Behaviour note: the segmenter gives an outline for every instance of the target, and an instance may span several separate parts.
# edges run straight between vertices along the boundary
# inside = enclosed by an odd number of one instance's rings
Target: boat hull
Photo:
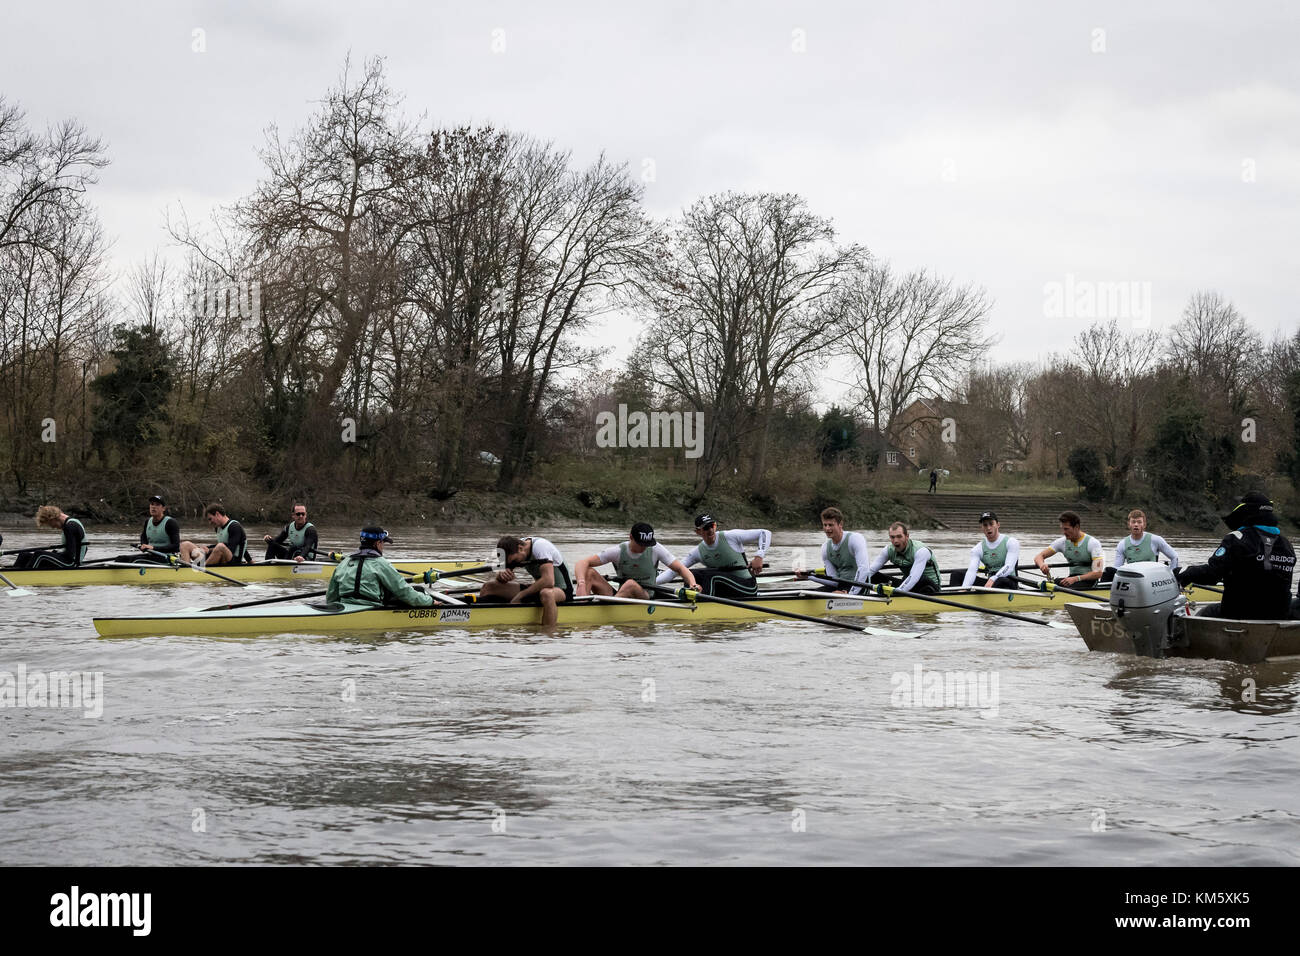
[[[1242,621],[1193,615],[1175,617],[1175,644],[1164,651],[1167,657],[1228,660],[1247,665],[1273,659],[1300,655],[1300,620],[1280,621]],[[1094,604],[1067,604],[1066,610],[1090,650],[1132,655],[1136,653],[1133,640],[1117,625],[1117,619],[1109,606]]]
[[[218,578],[186,566],[142,565],[137,568],[110,568],[94,566],[64,570],[0,570],[16,587],[77,586],[153,584],[221,583]],[[308,581],[327,581],[333,574],[334,564],[282,564],[260,563],[251,565],[214,566],[211,571],[244,583]],[[421,574],[427,569],[450,571],[481,565],[483,561],[412,561],[394,560],[392,564],[405,574]]]
[[[330,612],[311,605],[273,605],[205,613],[192,609],[166,614],[93,619],[100,637],[133,637],[174,635],[247,636],[286,633],[334,633],[360,631],[401,631],[477,627],[531,627],[541,625],[540,605],[474,604],[451,608],[354,609]],[[763,606],[816,617],[855,617],[892,614],[910,615],[944,613],[963,610],[907,597],[852,599],[842,595],[789,592],[763,595],[755,601],[759,606],[742,608],[703,601],[697,604],[658,602],[652,604],[608,603],[585,599],[558,607],[560,625],[647,624],[662,622],[727,621],[746,622],[773,618]],[[978,589],[970,592],[946,592],[945,597],[959,601],[974,609],[1010,610],[1023,613],[1063,609],[1066,597],[1039,592]]]

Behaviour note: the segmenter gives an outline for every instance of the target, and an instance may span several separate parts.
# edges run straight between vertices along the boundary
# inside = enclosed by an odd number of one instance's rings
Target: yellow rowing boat
[[[177,566],[148,564],[130,567],[97,565],[61,570],[0,570],[16,587],[51,586],[92,586],[97,585],[219,583],[219,578],[183,564]],[[246,583],[287,583],[300,580],[316,581],[328,580],[332,575],[335,564],[322,562],[280,563],[267,562],[249,565],[214,566],[211,570],[217,574]],[[482,565],[483,561],[461,560],[445,561],[397,559],[391,563],[405,575],[422,574],[425,570],[454,571]]]
[[[540,626],[542,609],[537,605],[479,604],[464,596],[456,605],[428,608],[375,608],[338,604],[275,604],[205,612],[194,607],[171,613],[95,618],[93,623],[100,636],[116,638],[177,635],[246,636],[292,633],[327,634],[358,632],[395,632],[476,627],[518,628]],[[559,624],[585,626],[671,622],[745,622],[773,618],[764,607],[813,616],[844,617],[897,614],[904,615],[946,613],[960,609],[907,597],[864,598],[806,590],[787,590],[762,593],[752,607],[661,600],[647,601],[613,598],[582,598],[559,606]],[[1029,612],[1062,609],[1074,597],[1026,590],[974,589],[945,591],[943,596],[972,608]],[[1216,595],[1202,591],[1198,600],[1212,600]]]

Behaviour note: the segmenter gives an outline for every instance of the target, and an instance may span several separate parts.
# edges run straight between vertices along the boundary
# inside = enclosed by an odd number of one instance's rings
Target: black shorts
[[[1013,577],[1009,576],[995,579],[991,582],[988,578],[976,575],[973,586],[1015,590],[1020,588],[1019,582]],[[948,585],[952,587],[959,587],[963,584],[966,572],[955,570],[950,573]]]
[[[733,577],[734,572],[711,569],[691,570],[697,582],[697,590],[701,593],[713,596],[741,599],[758,597],[758,584],[751,574],[746,574],[746,580]]]

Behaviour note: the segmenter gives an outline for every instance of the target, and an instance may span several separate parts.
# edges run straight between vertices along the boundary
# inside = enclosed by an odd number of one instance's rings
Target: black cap
[[[1272,502],[1267,495],[1257,492],[1252,492],[1245,495],[1232,511],[1223,516],[1223,520],[1230,530],[1237,530],[1248,525],[1261,524],[1275,525],[1276,519]]]
[[[703,528],[709,525],[716,523],[716,519],[709,513],[701,513],[695,517],[694,522],[695,528]]]
[[[998,521],[997,515],[991,511],[983,511],[979,517],[979,523],[982,523],[986,521]]]
[[[154,504],[165,505],[165,502],[161,495],[154,495],[149,497],[148,502],[150,504]]]
[[[642,545],[649,547],[656,544],[654,532],[652,526],[644,522],[640,522],[633,525],[630,533],[633,540]]]
[[[360,538],[362,542],[394,541],[386,530],[377,526],[368,526],[360,530]]]

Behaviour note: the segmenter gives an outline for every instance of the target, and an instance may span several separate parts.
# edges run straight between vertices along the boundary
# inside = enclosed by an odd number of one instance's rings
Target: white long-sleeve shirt
[[[985,569],[985,575],[990,581],[1005,576],[1014,576],[1017,572],[1017,567],[1019,563],[1020,547],[1018,540],[1014,537],[1005,536],[1000,533],[990,547],[997,548],[1005,538],[1007,544],[1006,561],[1000,569]],[[968,588],[972,586],[978,574],[979,567],[983,559],[983,547],[988,543],[986,538],[971,549],[971,560],[961,587]]]
[[[764,557],[771,543],[771,531],[763,529],[734,530],[719,531],[720,535],[725,537],[729,545],[737,552],[743,554],[746,545],[756,545],[756,556]],[[699,546],[695,546],[682,560],[684,565],[689,568],[700,562]],[[660,584],[667,583],[676,577],[676,573],[669,568],[659,575],[656,582]]]
[[[902,584],[897,587],[902,590],[911,590],[919,581],[932,555],[931,549],[923,546],[917,548],[914,555],[914,561],[910,571]],[[886,544],[872,561],[868,569],[867,576],[873,575],[892,559],[894,549],[892,544]]]

